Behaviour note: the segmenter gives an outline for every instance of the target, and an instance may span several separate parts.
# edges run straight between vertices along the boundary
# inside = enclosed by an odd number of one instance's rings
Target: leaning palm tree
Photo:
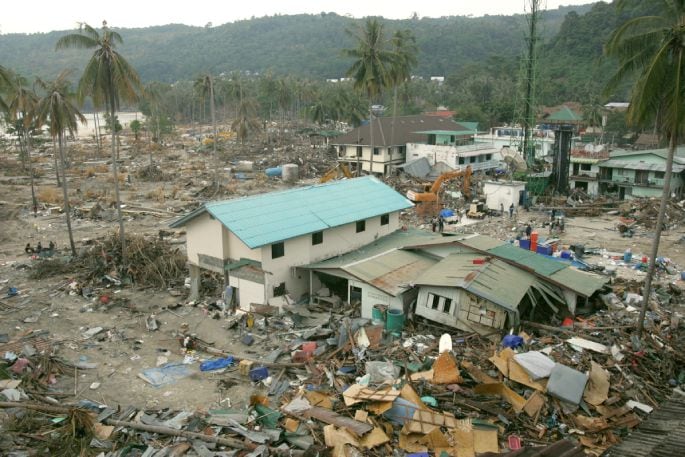
[[[354,31],[348,31],[356,41],[356,48],[343,50],[344,55],[355,60],[345,75],[354,79],[354,88],[366,93],[370,105],[369,110],[370,145],[371,149],[370,160],[370,173],[373,173],[374,149],[373,122],[373,104],[385,88],[392,85],[392,70],[396,57],[389,47],[389,42],[385,39],[383,24],[375,18],[369,18],[363,26]],[[358,175],[361,170],[357,170]]]
[[[670,198],[673,157],[678,144],[683,138],[685,117],[682,105],[685,99],[685,9],[685,0],[660,0],[661,15],[639,17],[629,20],[614,31],[605,48],[606,54],[618,58],[619,68],[610,80],[606,91],[610,91],[627,78],[637,74],[637,79],[632,89],[629,108],[627,112],[627,120],[631,125],[645,126],[656,121],[660,131],[668,141],[668,150],[663,192],[661,198],[644,290],[643,301],[638,321],[638,333],[641,334],[644,326],[644,319],[650,296],[667,202]],[[624,7],[627,1],[619,0],[618,7]]]
[[[96,107],[105,106],[111,119],[115,119],[121,101],[128,102],[134,102],[138,100],[138,95],[141,91],[141,85],[139,77],[135,70],[115,49],[116,45],[123,43],[122,37],[116,32],[109,28],[104,20],[101,33],[87,24],[81,24],[79,32],[60,37],[56,45],[56,49],[74,48],[89,49],[95,50],[87,64],[78,84],[78,94],[81,101],[87,96],[91,97]],[[117,139],[117,133],[115,127],[111,131],[112,137],[111,146],[112,164],[122,255],[122,270],[126,271],[126,243],[124,223],[121,207],[116,149]]]
[[[65,213],[69,239],[72,255],[76,256],[75,245],[72,232],[68,194],[68,183],[66,177],[66,163],[64,150],[66,146],[66,132],[73,136],[78,128],[78,121],[85,125],[86,119],[69,97],[68,91],[69,85],[67,78],[69,72],[62,72],[54,82],[47,84],[38,79],[37,84],[45,91],[45,95],[38,101],[35,111],[38,125],[47,125],[53,141],[57,141],[59,148],[60,163],[62,171],[62,187]]]
[[[11,77],[10,70],[0,65],[0,96],[3,91],[8,91],[11,86]],[[0,111],[7,113],[9,109],[6,100],[1,95],[0,97]]]
[[[8,99],[6,108],[10,119],[17,131],[20,149],[23,153],[23,159],[26,160],[26,165],[30,176],[30,180],[32,203],[32,208],[35,216],[37,210],[37,200],[35,192],[34,177],[31,155],[31,132],[35,129],[36,125],[34,122],[34,110],[36,105],[37,99],[35,92],[25,84],[25,80],[21,76],[17,75],[13,78],[8,78],[10,95]]]
[[[215,187],[218,191],[220,184],[219,182],[220,176],[219,172],[220,168],[220,163],[217,151],[217,143],[218,139],[217,130],[215,109],[214,80],[211,75],[207,74],[202,76],[195,81],[195,87],[201,94],[203,98],[209,97],[210,107],[210,112],[213,130],[213,139],[212,143],[213,151],[213,155],[215,162]]]

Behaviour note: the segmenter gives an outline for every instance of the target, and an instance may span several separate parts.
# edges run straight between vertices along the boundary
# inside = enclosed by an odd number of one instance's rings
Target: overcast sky
[[[0,14],[0,33],[30,33],[74,29],[78,22],[86,22],[98,28],[105,18],[112,27],[143,27],[176,23],[199,26],[212,22],[214,26],[237,20],[268,15],[330,12],[357,17],[376,15],[388,18],[408,18],[415,12],[421,17],[436,17],[454,15],[470,15],[474,16],[523,13],[528,0],[422,0],[418,1],[400,0],[271,0],[230,1],[226,0],[118,0],[114,1],[84,0],[52,0],[14,1],[8,0]],[[555,9],[561,5],[575,5],[592,3],[597,0],[543,0],[548,9]]]

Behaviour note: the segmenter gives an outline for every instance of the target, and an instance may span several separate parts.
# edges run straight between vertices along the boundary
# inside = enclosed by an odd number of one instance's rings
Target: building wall
[[[432,145],[417,143],[407,143],[407,149],[406,160],[409,161],[424,157],[428,160],[431,166],[439,162],[443,162],[455,170],[464,169],[470,165],[473,171],[482,171],[496,168],[499,164],[497,150],[493,148],[486,148],[482,145],[462,146],[457,147],[450,145]],[[460,157],[463,157],[463,163],[460,163]],[[474,157],[473,162],[471,157]]]
[[[581,188],[582,185],[578,187],[576,183],[587,183],[587,188],[586,193],[591,196],[597,196],[599,193],[599,182],[595,180],[570,180],[569,183],[570,188],[573,189],[577,187]]]
[[[382,147],[378,146],[379,154],[373,156],[374,165],[373,169],[374,173],[384,174],[385,170],[385,166],[391,164],[400,164],[405,162],[405,154],[400,153],[398,147]],[[357,145],[338,145],[338,157],[342,160],[354,163],[357,161]],[[362,146],[362,155],[359,159],[363,171],[370,171],[371,146]]]
[[[187,252],[188,260],[192,265],[202,266],[198,255],[204,255],[219,258],[224,253],[223,238],[222,230],[223,226],[218,220],[212,219],[207,212],[189,221],[186,227]]]
[[[502,329],[509,314],[502,308],[489,301],[471,294],[464,290],[459,288],[428,286],[421,286],[419,292],[417,301],[416,314],[439,323],[464,330],[489,331],[489,329]],[[452,299],[450,311],[447,313],[443,311],[444,299]],[[440,296],[437,310],[432,308],[433,296]]]
[[[309,291],[309,276],[308,272],[293,267],[301,266],[350,252],[364,245],[371,243],[374,239],[391,233],[399,228],[399,212],[394,212],[389,215],[389,224],[381,226],[380,215],[366,220],[366,228],[364,232],[356,233],[356,222],[325,230],[323,236],[323,243],[316,245],[312,245],[312,236],[309,234],[284,241],[284,256],[272,260],[272,245],[265,245],[261,249],[262,268],[267,272],[265,284],[267,298],[273,297],[273,289],[285,281],[287,291],[296,298]]]
[[[262,261],[262,250],[259,248],[251,249],[246,245],[234,234],[224,227],[225,245],[228,249],[225,249],[225,258],[228,258],[234,261],[240,260],[242,258],[258,261]]]
[[[395,297],[384,292],[366,283],[353,280],[348,281],[348,288],[357,287],[362,290],[362,295],[361,318],[372,318],[372,312],[374,305],[379,304],[386,305],[390,309],[404,310],[402,296]],[[348,290],[348,298],[349,296],[349,288]]]
[[[483,183],[483,192],[486,198],[486,204],[488,208],[500,210],[502,204],[506,212],[512,203],[514,207],[518,209],[520,192],[525,190],[525,182],[499,182],[489,181]]]
[[[261,304],[265,303],[264,285],[262,284],[239,278],[229,277],[229,285],[230,285],[237,289],[237,299],[241,309],[249,312],[251,303]]]

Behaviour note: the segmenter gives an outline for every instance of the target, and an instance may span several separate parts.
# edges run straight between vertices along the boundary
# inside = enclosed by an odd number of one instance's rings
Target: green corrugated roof
[[[546,121],[556,122],[561,123],[577,123],[583,121],[582,117],[578,115],[569,108],[564,105],[557,111],[549,115],[545,120]]]
[[[172,228],[181,226],[206,210],[239,238],[250,248],[254,248],[315,232],[411,207],[412,203],[400,194],[374,177],[363,177],[353,179],[334,181],[329,183],[297,188],[284,191],[261,194],[243,198],[219,202],[206,203],[202,209],[195,211],[171,224]]]
[[[427,131],[418,131],[412,133],[431,135],[429,134],[438,135],[453,135],[457,136],[462,135],[469,135],[477,132],[470,130],[429,130]]]
[[[572,267],[568,267],[552,274],[549,278],[554,281],[565,286],[574,291],[584,296],[589,297],[597,290],[603,287],[608,281],[608,277],[584,272],[576,269]]]
[[[554,273],[563,269],[568,268],[567,264],[560,262],[510,244],[503,244],[503,245],[487,250],[494,255],[519,263],[533,270],[537,273],[548,277]]]
[[[477,132],[478,128],[479,122],[464,121],[457,121],[459,124],[474,132]]]
[[[499,246],[506,244],[506,242],[487,236],[480,235],[474,235],[459,241],[463,244],[476,249],[486,251]]]

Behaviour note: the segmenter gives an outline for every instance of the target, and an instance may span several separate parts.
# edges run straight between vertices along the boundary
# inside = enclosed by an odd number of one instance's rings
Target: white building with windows
[[[224,201],[207,203],[171,224],[173,228],[184,227],[186,231],[187,252],[193,292],[197,294],[201,268],[223,274],[226,283],[235,289],[235,296],[242,308],[249,309],[250,304],[265,304],[272,297],[287,294],[297,299],[311,289],[311,271],[301,268],[311,263],[342,255],[359,248],[399,229],[399,212],[412,206],[411,202],[391,188],[373,177],[362,177]]]

